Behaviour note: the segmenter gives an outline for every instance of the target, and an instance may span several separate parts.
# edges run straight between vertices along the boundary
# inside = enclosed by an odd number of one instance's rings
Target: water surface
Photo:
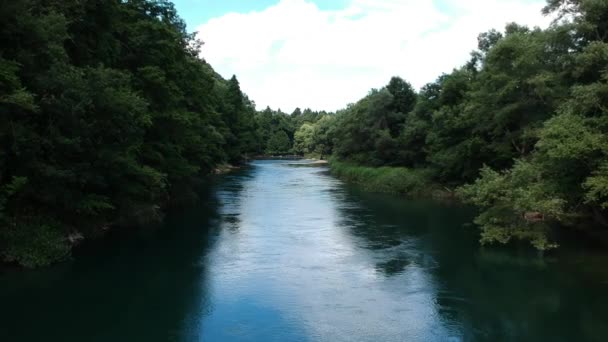
[[[331,177],[325,167],[290,161],[257,161],[244,170],[223,177],[201,195],[201,205],[170,214],[163,227],[123,232],[83,247],[72,261],[43,270],[23,272],[5,271],[0,276],[0,340],[5,341],[608,341],[608,257],[599,251],[574,245],[562,248],[558,253],[542,256],[526,249],[480,248],[476,229],[467,224],[475,214],[470,208],[362,192]]]

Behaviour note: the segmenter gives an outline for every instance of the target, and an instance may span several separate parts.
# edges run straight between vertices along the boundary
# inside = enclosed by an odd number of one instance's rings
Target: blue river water
[[[566,246],[553,254],[539,255],[527,248],[480,247],[476,228],[470,224],[475,210],[459,205],[404,199],[388,195],[365,193],[330,176],[327,167],[305,161],[255,161],[250,167],[221,177],[201,193],[202,202],[191,208],[171,212],[161,227],[122,231],[83,246],[71,261],[46,269],[30,271],[5,271],[0,274],[0,341],[435,341],[608,341],[608,256],[600,249],[581,245]]]

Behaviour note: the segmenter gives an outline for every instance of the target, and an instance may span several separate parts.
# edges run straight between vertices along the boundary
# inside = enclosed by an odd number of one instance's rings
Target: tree
[[[531,28],[513,23],[507,25],[503,32],[492,30],[478,36],[478,48],[467,63],[422,88],[417,97],[405,81],[394,77],[385,88],[371,91],[366,97],[336,114],[335,119],[333,153],[339,159],[370,166],[390,166],[399,165],[420,169],[426,177],[444,186],[455,187],[468,183],[458,191],[462,198],[480,207],[482,212],[476,221],[482,229],[482,243],[507,242],[516,238],[530,241],[537,249],[555,248],[549,229],[552,223],[572,225],[578,222],[608,226],[608,164],[606,156],[608,129],[607,113],[608,103],[608,3],[604,1],[582,0],[549,0],[544,13],[557,13],[557,19],[548,29]]]
[[[315,127],[311,124],[305,123],[296,131],[294,141],[293,151],[298,154],[305,155],[303,154],[308,154],[314,151],[314,144],[313,139],[315,131]]]
[[[282,130],[278,130],[271,136],[268,142],[266,152],[269,154],[276,155],[287,154],[291,152],[291,143],[286,133]]]
[[[388,84],[386,88],[393,96],[393,100],[392,109],[397,112],[402,114],[406,114],[410,112],[414,107],[416,103],[417,99],[417,94],[409,83],[398,77],[392,77]]]
[[[94,237],[110,226],[125,226],[160,218],[163,208],[195,196],[192,185],[205,176],[219,163],[240,161],[242,155],[258,148],[253,105],[241,91],[236,77],[227,81],[218,76],[209,65],[198,57],[200,44],[186,28],[171,2],[163,0],[104,1],[98,0],[79,2],[27,0],[0,3],[0,38],[3,43],[0,64],[0,141],[4,147],[0,153],[0,258],[30,267],[45,265],[69,256],[71,245],[69,237],[79,236]]]

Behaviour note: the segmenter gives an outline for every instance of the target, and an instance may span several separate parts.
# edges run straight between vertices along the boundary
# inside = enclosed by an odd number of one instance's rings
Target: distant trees
[[[277,155],[282,155],[292,153],[293,138],[294,136],[295,128],[290,116],[280,111],[274,111],[267,107],[265,110],[256,114],[255,119],[257,125],[258,135],[260,138],[260,145],[258,149],[258,154]]]
[[[305,123],[295,132],[294,151],[297,154],[313,156],[321,159],[326,158],[332,154],[333,143],[335,132],[335,127],[334,122],[335,118],[333,114],[327,114],[323,113],[315,123]]]
[[[284,113],[280,109],[275,111],[267,107],[266,109],[256,114],[255,118],[260,145],[258,150],[258,154],[274,155],[282,155],[294,153],[299,154],[309,154],[314,152],[303,144],[310,144],[310,134],[313,132],[307,132],[308,142],[304,143],[303,131],[310,127],[320,119],[328,115],[326,112],[317,112],[307,108],[303,111],[297,107],[291,115]]]
[[[295,153],[304,155],[305,154],[309,154],[314,151],[313,138],[315,133],[314,131],[315,129],[313,125],[309,123],[305,123],[299,127],[294,136],[294,145],[293,149]]]
[[[284,130],[278,130],[273,132],[269,139],[267,143],[265,153],[272,155],[280,155],[290,153],[292,150],[292,144],[287,134]]]

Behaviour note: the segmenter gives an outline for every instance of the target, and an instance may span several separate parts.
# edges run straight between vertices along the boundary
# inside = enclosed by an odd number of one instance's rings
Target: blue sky
[[[172,0],[181,16],[185,20],[189,27],[193,29],[198,26],[205,23],[210,19],[216,17],[220,17],[225,14],[233,12],[240,13],[247,13],[253,11],[261,11],[273,5],[277,4],[280,0]],[[347,0],[310,0],[321,10],[337,10],[345,8],[351,1]],[[441,11],[448,14],[453,13],[457,11],[449,0],[432,0],[433,4]],[[530,3],[538,2],[538,0],[526,0]]]
[[[546,0],[287,0],[174,0],[180,16],[186,20],[189,31],[197,31],[204,43],[201,54],[220,74],[227,78],[237,75],[243,89],[261,110],[267,106],[289,112],[298,107],[332,111],[342,108],[364,96],[370,89],[384,86],[392,76],[400,76],[418,88],[463,64],[470,58],[470,52],[476,48],[478,34],[493,28],[501,30],[509,21],[531,26],[547,26],[550,20],[540,14]]]
[[[187,23],[189,30],[192,30],[198,26],[205,23],[211,18],[218,17],[231,12],[246,13],[253,11],[261,11],[280,2],[277,0],[173,0],[179,14]],[[348,4],[348,0],[316,0],[311,2],[315,3],[320,10],[334,10],[342,8]]]

